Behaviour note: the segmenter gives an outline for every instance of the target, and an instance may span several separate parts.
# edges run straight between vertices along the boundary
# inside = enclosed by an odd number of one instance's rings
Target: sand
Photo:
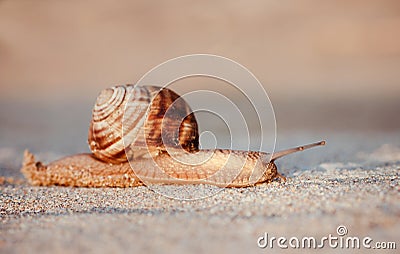
[[[288,178],[286,182],[277,181],[256,187],[224,189],[209,197],[193,201],[172,199],[144,186],[132,188],[79,188],[57,187],[32,187],[22,180],[20,173],[4,166],[7,160],[3,158],[1,175],[6,176],[0,186],[0,253],[39,252],[51,253],[104,252],[154,253],[161,252],[185,253],[190,252],[224,253],[263,252],[272,251],[269,246],[262,250],[257,243],[258,239],[268,233],[269,237],[313,237],[319,239],[330,234],[337,236],[337,226],[346,226],[348,237],[371,237],[374,241],[395,242],[399,248],[398,236],[400,232],[400,200],[398,146],[385,144],[374,150],[357,153],[358,162],[344,161],[345,155],[332,156],[338,149],[315,150],[289,158],[278,165]],[[204,185],[190,186],[157,186],[156,190],[173,195],[177,193],[190,193],[195,197],[215,192],[215,187]],[[307,249],[281,249],[275,242],[274,251],[306,253]],[[329,253],[340,251],[325,245],[324,251]],[[8,177],[12,177],[15,181],[10,183]],[[353,138],[353,144],[361,141]],[[313,167],[306,165],[317,162]],[[361,246],[360,253],[364,250]]]

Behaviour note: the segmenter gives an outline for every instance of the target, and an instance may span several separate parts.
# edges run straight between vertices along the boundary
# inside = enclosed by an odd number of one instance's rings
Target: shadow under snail
[[[105,89],[98,96],[92,112],[92,118],[89,129],[88,142],[92,153],[78,154],[65,157],[45,165],[36,161],[31,153],[25,150],[23,164],[21,171],[31,184],[45,186],[55,185],[85,187],[132,187],[147,184],[209,184],[221,187],[247,187],[270,182],[277,178],[285,179],[277,170],[275,160],[289,154],[325,144],[325,141],[297,147],[269,154],[264,152],[238,151],[225,149],[207,150],[199,149],[199,140],[198,125],[189,105],[177,94],[170,89],[151,86],[142,87],[131,85],[121,85]]]

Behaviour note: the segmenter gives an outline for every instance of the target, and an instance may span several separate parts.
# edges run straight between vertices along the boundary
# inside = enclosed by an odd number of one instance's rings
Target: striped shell
[[[132,85],[120,85],[102,90],[98,97],[92,112],[92,119],[90,125],[88,139],[89,146],[94,156],[103,161],[111,163],[119,163],[127,161],[127,155],[129,158],[140,156],[143,151],[154,151],[158,152],[166,149],[166,147],[177,148],[182,148],[190,152],[198,150],[198,127],[195,117],[187,103],[177,94],[169,89],[152,86],[141,87]]]

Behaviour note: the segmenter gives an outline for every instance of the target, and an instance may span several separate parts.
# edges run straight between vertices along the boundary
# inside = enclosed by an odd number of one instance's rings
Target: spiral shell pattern
[[[95,157],[106,162],[113,163],[120,163],[125,161],[143,150],[164,150],[168,147],[177,148],[182,148],[190,152],[198,150],[198,126],[195,117],[187,103],[177,94],[169,89],[152,86],[141,87],[132,85],[118,85],[101,91],[95,103],[92,113],[92,119],[90,125],[88,139],[89,146]]]

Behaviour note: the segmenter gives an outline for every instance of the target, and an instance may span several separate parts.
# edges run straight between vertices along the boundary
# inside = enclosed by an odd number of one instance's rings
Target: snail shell
[[[199,142],[198,126],[194,115],[189,105],[177,94],[169,89],[152,86],[141,87],[130,85],[120,86],[122,85],[105,89],[98,96],[92,112],[92,119],[90,125],[88,139],[89,146],[92,152],[97,158],[106,162],[115,163],[119,163],[127,161],[128,157],[137,157],[137,153],[141,153],[145,147],[153,151],[166,150],[166,146],[172,148],[182,148],[189,152],[197,151]],[[167,110],[172,106],[171,114],[166,114]]]
[[[237,151],[225,149],[207,150],[199,150],[198,146],[199,142],[198,127],[196,120],[188,104],[174,92],[168,89],[151,86],[141,87],[130,85],[107,88],[100,93],[93,109],[88,138],[91,154],[78,154],[65,157],[46,165],[36,161],[33,155],[26,150],[24,156],[23,165],[21,170],[30,183],[34,185],[55,185],[89,187],[128,187],[139,186],[145,183],[158,184],[210,184],[222,187],[246,187],[269,182],[278,177],[286,179],[278,173],[275,160],[289,154],[325,144],[325,141],[297,147],[270,154],[262,152]],[[194,163],[185,164],[180,161],[188,161]],[[133,158],[134,164],[127,163]]]

